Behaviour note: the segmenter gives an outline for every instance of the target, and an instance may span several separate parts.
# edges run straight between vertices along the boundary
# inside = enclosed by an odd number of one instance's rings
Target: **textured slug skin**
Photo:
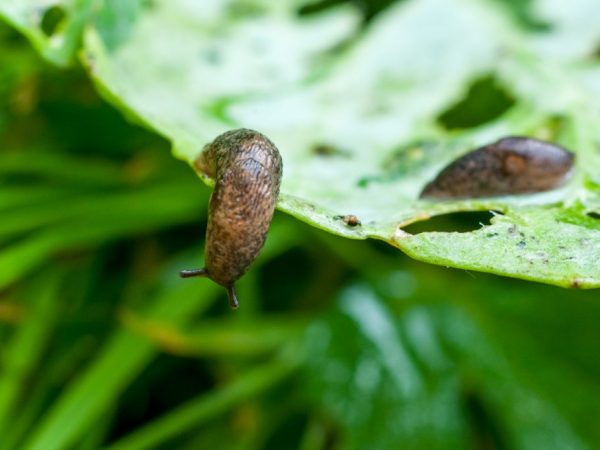
[[[524,137],[508,137],[472,151],[452,162],[441,171],[434,180],[427,184],[421,193],[420,198],[465,198],[488,197],[539,192],[550,190],[560,186],[569,178],[574,160],[574,154],[559,146],[540,140]]]
[[[274,144],[259,132],[247,129],[237,129],[222,134],[206,147],[197,162],[198,168],[215,179],[215,187],[210,199],[205,252],[205,269],[182,272],[182,276],[204,276],[227,288],[232,306],[237,308],[237,300],[233,289],[235,281],[243,275],[254,260],[263,246],[274,212],[279,192],[282,174],[282,162],[280,154]]]

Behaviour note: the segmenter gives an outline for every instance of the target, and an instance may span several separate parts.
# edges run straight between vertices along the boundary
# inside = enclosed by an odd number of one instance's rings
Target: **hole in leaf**
[[[300,7],[298,11],[298,15],[305,16],[315,14],[321,12],[338,5],[346,2],[346,0],[320,0],[322,1],[317,1],[306,4]]]
[[[301,16],[316,14],[341,4],[350,3],[362,12],[365,22],[369,22],[378,14],[397,1],[405,1],[403,0],[317,0],[306,4],[299,8],[298,13]]]
[[[60,25],[66,18],[66,13],[63,7],[55,5],[45,10],[40,25],[42,32],[48,37],[53,36],[57,31]]]
[[[474,231],[491,224],[491,220],[495,215],[502,214],[496,211],[467,211],[465,212],[457,212],[438,215],[425,220],[413,223],[402,228],[404,232],[414,235],[426,232],[457,232],[461,233]]]
[[[600,219],[600,212],[588,212],[587,215],[589,217],[595,219]]]
[[[525,28],[534,31],[550,31],[552,28],[551,24],[540,20],[532,13],[532,7],[531,9],[532,0],[495,0],[507,6],[508,11],[510,11],[518,23]]]
[[[448,129],[460,129],[474,127],[490,121],[500,116],[508,110],[515,102],[511,95],[502,88],[493,76],[488,75],[473,82],[468,91],[465,98],[441,114],[437,119],[439,123]]]

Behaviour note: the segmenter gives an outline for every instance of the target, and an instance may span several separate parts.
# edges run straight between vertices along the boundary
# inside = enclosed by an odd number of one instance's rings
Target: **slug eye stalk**
[[[208,277],[208,272],[203,267],[202,269],[198,269],[184,270],[180,271],[180,276],[181,278],[200,277]]]

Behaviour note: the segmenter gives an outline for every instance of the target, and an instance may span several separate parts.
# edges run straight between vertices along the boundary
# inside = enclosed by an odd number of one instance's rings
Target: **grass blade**
[[[241,376],[229,385],[209,394],[202,395],[140,429],[110,446],[107,450],[141,450],[155,447],[166,442],[170,439],[181,434],[218,415],[223,413],[234,406],[255,396],[268,389],[291,374],[296,366],[295,363],[278,361],[264,365]]]

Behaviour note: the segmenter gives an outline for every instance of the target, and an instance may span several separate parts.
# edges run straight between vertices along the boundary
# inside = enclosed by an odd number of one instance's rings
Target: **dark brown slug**
[[[232,309],[239,307],[233,284],[247,271],[264,244],[277,201],[282,175],[282,161],[279,151],[271,141],[259,132],[247,129],[237,129],[222,134],[205,147],[196,164],[206,174],[215,179],[215,187],[210,199],[205,251],[205,267],[201,269],[184,270],[179,273],[184,278],[197,276],[206,277],[226,288]]]
[[[542,192],[559,187],[569,178],[574,160],[574,154],[562,147],[548,142],[526,137],[507,137],[472,151],[452,162],[441,171],[434,180],[427,184],[419,196],[423,198],[438,198],[442,199],[487,197]]]

